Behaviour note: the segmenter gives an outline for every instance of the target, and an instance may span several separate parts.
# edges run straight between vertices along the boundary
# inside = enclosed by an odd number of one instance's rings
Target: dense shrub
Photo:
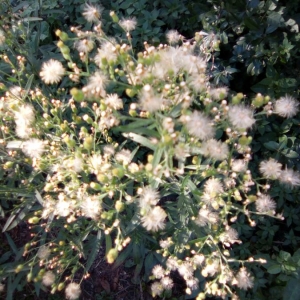
[[[298,246],[299,216],[299,123],[296,69],[291,67],[297,59],[298,31],[295,4],[285,7],[273,1],[240,1],[196,3],[159,1],[149,2],[103,2],[103,12],[93,0],[86,6],[83,1],[51,1],[42,3],[29,1],[1,4],[2,15],[10,14],[10,18],[1,20],[1,163],[1,209],[6,242],[2,250],[0,275],[7,287],[7,299],[11,299],[13,291],[33,281],[36,293],[48,286],[53,293],[64,288],[67,297],[74,300],[80,292],[78,283],[85,279],[100,247],[105,245],[107,261],[116,266],[130,260],[135,268],[134,282],[143,280],[151,285],[153,296],[172,297],[172,276],[182,276],[182,297],[204,299],[210,295],[246,299],[280,299],[291,293],[297,294],[297,275],[300,264]],[[32,238],[26,245],[16,245],[8,232],[24,220],[30,227]],[[165,30],[176,28],[181,32],[169,31],[166,36],[169,46],[160,44]],[[72,27],[76,21],[81,27]]]

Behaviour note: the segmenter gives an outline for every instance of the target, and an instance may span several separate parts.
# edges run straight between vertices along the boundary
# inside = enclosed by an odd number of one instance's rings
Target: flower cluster
[[[259,166],[260,178],[255,178],[252,165],[252,133],[260,118],[269,118],[271,107],[279,117],[291,118],[297,114],[298,104],[294,98],[287,96],[273,102],[259,94],[252,104],[242,102],[243,94],[232,95],[226,87],[213,86],[209,80],[204,44],[216,46],[215,36],[210,35],[199,41],[199,33],[190,42],[174,30],[167,32],[168,45],[150,46],[146,41],[144,50],[135,57],[130,44],[130,33],[138,26],[135,19],[119,20],[113,12],[110,17],[126,32],[128,40],[124,41],[106,36],[101,27],[101,7],[86,5],[82,15],[95,25],[91,32],[72,27],[73,38],[57,29],[58,47],[62,55],[62,60],[51,59],[41,64],[40,79],[47,86],[45,91],[15,86],[8,88],[0,99],[1,129],[1,145],[6,152],[5,171],[10,174],[24,169],[22,186],[33,190],[40,209],[28,218],[35,239],[24,248],[24,257],[32,257],[32,262],[27,263],[31,276],[53,291],[65,289],[66,299],[77,299],[82,291],[75,275],[82,267],[82,262],[90,253],[87,245],[96,245],[105,236],[108,262],[113,263],[124,248],[129,247],[128,254],[155,252],[163,258],[152,268],[151,289],[153,297],[162,296],[173,289],[174,282],[172,277],[175,271],[184,279],[187,295],[198,289],[200,280],[205,279],[205,294],[224,298],[235,289],[249,290],[255,284],[250,272],[251,262],[264,262],[260,259],[237,260],[230,249],[243,242],[237,220],[241,215],[252,228],[265,216],[281,219],[281,215],[276,213],[276,201],[267,192],[266,181],[277,180],[288,188],[300,186],[300,174],[272,158],[261,160]],[[37,264],[41,270],[37,273],[32,264]],[[82,279],[88,278],[89,274],[86,268]],[[137,250],[137,245],[142,245],[148,249]],[[50,100],[48,90],[52,91]],[[77,51],[75,56],[71,49]]]

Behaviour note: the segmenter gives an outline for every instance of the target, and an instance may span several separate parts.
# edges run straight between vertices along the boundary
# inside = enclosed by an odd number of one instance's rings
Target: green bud
[[[88,131],[86,127],[81,127],[80,130],[82,132],[85,134],[89,133],[88,132]]]
[[[27,277],[27,282],[31,282],[33,277],[33,274],[31,272],[27,274],[26,279]]]
[[[57,289],[59,291],[63,290],[65,286],[65,284],[66,283],[62,282],[58,284]]]
[[[107,183],[109,180],[107,176],[103,174],[98,174],[97,176],[97,180],[102,183]]]
[[[238,141],[240,145],[245,146],[249,145],[251,142],[247,136],[244,136],[240,137]]]
[[[101,215],[102,220],[103,219],[107,219],[108,215],[108,213],[107,212],[103,212]]]
[[[111,19],[112,17],[113,22],[118,23],[119,22],[119,18],[118,17],[113,10],[112,12],[111,10],[110,15]]]
[[[212,224],[212,227],[211,227],[213,231],[219,230],[218,229],[218,224]]]
[[[125,206],[125,205],[122,201],[118,200],[117,202],[116,200],[115,207],[117,211],[118,212],[122,212],[124,210]]]
[[[65,32],[61,32],[59,36],[59,38],[63,41],[65,41],[69,39],[68,34]]]
[[[114,168],[112,171],[113,176],[120,178],[121,178],[123,177],[125,173],[123,168]]]
[[[71,140],[69,136],[66,136],[64,139],[64,141],[67,145],[70,149],[71,148],[75,147],[76,143],[76,141],[72,139]]]
[[[94,144],[93,137],[91,136],[87,136],[84,141],[83,145],[84,149],[88,150],[92,150]]]
[[[134,97],[136,95],[136,91],[134,89],[130,89],[128,87],[125,91],[127,96],[130,97]]]
[[[172,145],[173,140],[171,136],[167,134],[165,134],[162,138],[164,144],[167,145]]]
[[[100,105],[100,109],[101,111],[105,111],[107,109],[107,105],[105,103],[101,103]]]
[[[242,198],[239,191],[237,190],[235,190],[234,193],[234,197],[237,201],[241,201],[242,199]]]
[[[243,93],[237,93],[236,96],[239,100],[242,100],[244,97]]]
[[[61,33],[62,33],[61,30],[57,29],[55,32],[55,35],[59,37],[60,37]]]
[[[235,105],[240,103],[241,102],[241,98],[240,100],[237,96],[234,96],[232,99],[232,104],[236,104]]]
[[[204,300],[206,297],[205,293],[201,292],[203,293],[199,293],[196,299],[197,300]]]
[[[60,52],[61,50],[62,54],[66,54],[66,55],[70,53],[70,48],[68,46],[64,45],[61,47],[60,48]]]
[[[108,220],[112,220],[113,217],[115,212],[114,210],[111,210],[107,212],[107,218]]]
[[[29,219],[28,222],[30,224],[37,224],[38,223],[40,219],[37,217],[33,217]]]
[[[112,248],[112,250],[111,248],[107,254],[106,259],[107,257],[107,262],[110,264],[112,264],[118,256],[118,251],[116,249]]]
[[[57,43],[57,47],[60,48],[66,45],[61,41],[58,41]]]
[[[16,273],[18,273],[23,270],[24,266],[23,264],[20,264],[16,267],[15,272]]]
[[[251,202],[253,202],[257,200],[257,196],[253,195],[249,195],[248,198]]]
[[[197,156],[193,156],[192,160],[192,164],[196,165],[196,163],[197,165],[199,161],[199,157]]]
[[[95,182],[91,182],[90,185],[90,186],[92,189],[100,191],[102,188],[100,184]]]
[[[267,104],[271,99],[271,97],[269,96],[265,96],[264,99],[264,104]]]
[[[43,276],[46,272],[46,270],[45,269],[41,269],[38,274],[38,276]]]
[[[264,98],[259,92],[254,99],[252,101],[252,105],[257,108],[261,107],[264,103]]]
[[[151,154],[150,153],[147,157],[147,161],[150,163],[152,163],[154,156]]]
[[[10,161],[7,162],[3,165],[5,166],[3,166],[5,170],[12,168],[14,164],[14,162]]]
[[[71,58],[69,54],[62,53],[63,56],[65,60],[71,60]]]
[[[129,115],[133,117],[136,117],[137,115],[137,114],[136,110],[129,110]]]

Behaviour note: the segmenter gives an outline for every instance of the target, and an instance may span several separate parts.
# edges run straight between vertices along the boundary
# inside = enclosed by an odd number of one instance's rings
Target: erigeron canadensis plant
[[[137,23],[132,19],[119,20],[115,13],[111,13],[112,19],[126,31],[128,41],[119,41],[105,35],[101,27],[101,9],[87,4],[83,14],[87,20],[95,25],[93,31],[84,31],[72,26],[73,37],[57,29],[58,46],[64,60],[48,59],[41,66],[40,77],[47,87],[1,86],[4,91],[1,100],[1,145],[4,152],[4,169],[11,173],[26,165],[29,174],[21,185],[35,193],[26,217],[32,230],[32,240],[24,247],[23,262],[15,266],[15,273],[26,272],[28,281],[40,282],[54,293],[65,288],[66,299],[77,299],[80,294],[80,282],[90,276],[88,272],[104,238],[106,243],[106,258],[109,263],[120,263],[129,256],[131,249],[135,254],[135,259],[151,266],[151,291],[153,296],[167,296],[174,285],[172,277],[176,271],[184,279],[187,294],[198,293],[198,299],[205,299],[207,295],[236,297],[237,291],[251,289],[255,283],[251,270],[251,263],[265,263],[264,259],[254,256],[242,260],[234,254],[234,246],[243,242],[235,226],[236,220],[243,214],[252,228],[263,221],[263,216],[282,219],[280,212],[276,212],[276,201],[267,193],[275,179],[291,187],[300,186],[299,174],[271,158],[262,158],[259,168],[262,178],[254,178],[250,170],[252,161],[251,136],[257,123],[274,113],[281,117],[293,117],[298,111],[298,102],[289,95],[273,102],[270,97],[257,94],[251,102],[242,94],[231,94],[226,87],[215,87],[210,84],[206,69],[206,60],[211,57],[203,49],[216,46],[198,33],[192,41],[186,40],[176,32],[169,32],[167,36],[171,45],[150,46],[146,41],[144,52],[136,54],[130,45],[130,33]],[[5,54],[2,58],[17,75],[24,71],[25,60],[20,56],[15,65]],[[36,200],[41,207],[34,211],[31,207]],[[36,177],[44,179],[35,186]],[[27,205],[28,200],[25,196],[22,201]],[[145,252],[151,252],[146,259]]]

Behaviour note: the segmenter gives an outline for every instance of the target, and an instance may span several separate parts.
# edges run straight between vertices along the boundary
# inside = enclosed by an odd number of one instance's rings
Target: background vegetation
[[[165,34],[167,30],[175,29],[187,39],[194,39],[196,31],[203,39],[203,54],[207,60],[207,75],[212,85],[228,86],[231,94],[240,93],[247,96],[242,100],[249,105],[258,92],[275,100],[287,94],[299,99],[300,61],[299,55],[300,39],[300,0],[288,1],[231,0],[225,1],[177,1],[119,0],[117,1],[102,1],[102,28],[108,35],[112,35],[116,38],[125,39],[126,35],[119,25],[111,21],[110,11],[115,11],[119,17],[135,17],[137,21],[136,29],[131,33],[133,48],[136,54],[144,49],[144,42],[156,45],[166,43]],[[34,82],[35,86],[42,87],[45,95],[50,98],[55,94],[53,89],[44,85],[39,76],[42,63],[52,58],[62,61],[62,55],[56,45],[58,41],[55,31],[59,29],[71,36],[70,26],[79,25],[83,31],[92,29],[93,24],[86,22],[82,14],[86,2],[81,0],[11,1],[3,0],[0,5],[0,28],[5,37],[5,43],[1,44],[0,80],[3,95],[11,85],[21,85],[28,91]],[[276,199],[278,211],[283,211],[284,221],[271,218],[257,219],[257,227],[251,228],[242,215],[235,224],[243,244],[234,246],[233,253],[241,259],[246,259],[250,256],[264,257],[269,263],[263,265],[257,264],[251,269],[256,280],[254,288],[239,294],[241,299],[300,299],[300,281],[299,276],[300,260],[299,243],[300,221],[299,190],[285,188],[274,182],[270,190],[271,198]],[[29,236],[20,237],[23,231],[28,232],[28,221],[42,206],[35,200],[42,196],[36,192],[43,189],[45,181],[43,173],[32,173],[29,167],[21,164],[19,169],[12,171],[8,168],[6,150],[1,145],[0,192],[2,238],[4,242],[0,245],[0,276],[4,279],[7,286],[7,299],[14,299],[13,292],[25,289],[31,290],[32,294],[39,294],[41,286],[37,283],[29,285],[26,281],[26,272],[14,273],[15,268],[20,264]],[[300,171],[300,121],[298,113],[294,118],[286,119],[271,116],[257,123],[257,130],[252,134],[253,168],[251,173],[259,177],[258,166],[264,156],[273,158],[289,168]],[[149,249],[138,240],[124,251],[117,263],[134,268],[134,282],[147,281],[145,274],[149,273],[154,264],[150,259]],[[91,266],[98,250],[104,241],[95,235],[87,241],[86,250],[90,255],[90,245],[98,244],[86,263]],[[12,65],[17,65],[17,56],[25,57],[27,63],[14,74],[10,73],[11,66],[7,62],[8,58]],[[65,96],[65,89],[70,87],[64,80],[60,85],[56,95]],[[145,157],[147,151],[143,149],[139,154],[141,158]],[[99,4],[97,0],[90,0],[89,4],[94,5]],[[25,181],[30,182],[32,189],[28,190]],[[178,291],[177,299],[182,296],[183,292]],[[155,254],[155,260],[159,261],[161,257]],[[39,234],[44,234],[41,226]]]

